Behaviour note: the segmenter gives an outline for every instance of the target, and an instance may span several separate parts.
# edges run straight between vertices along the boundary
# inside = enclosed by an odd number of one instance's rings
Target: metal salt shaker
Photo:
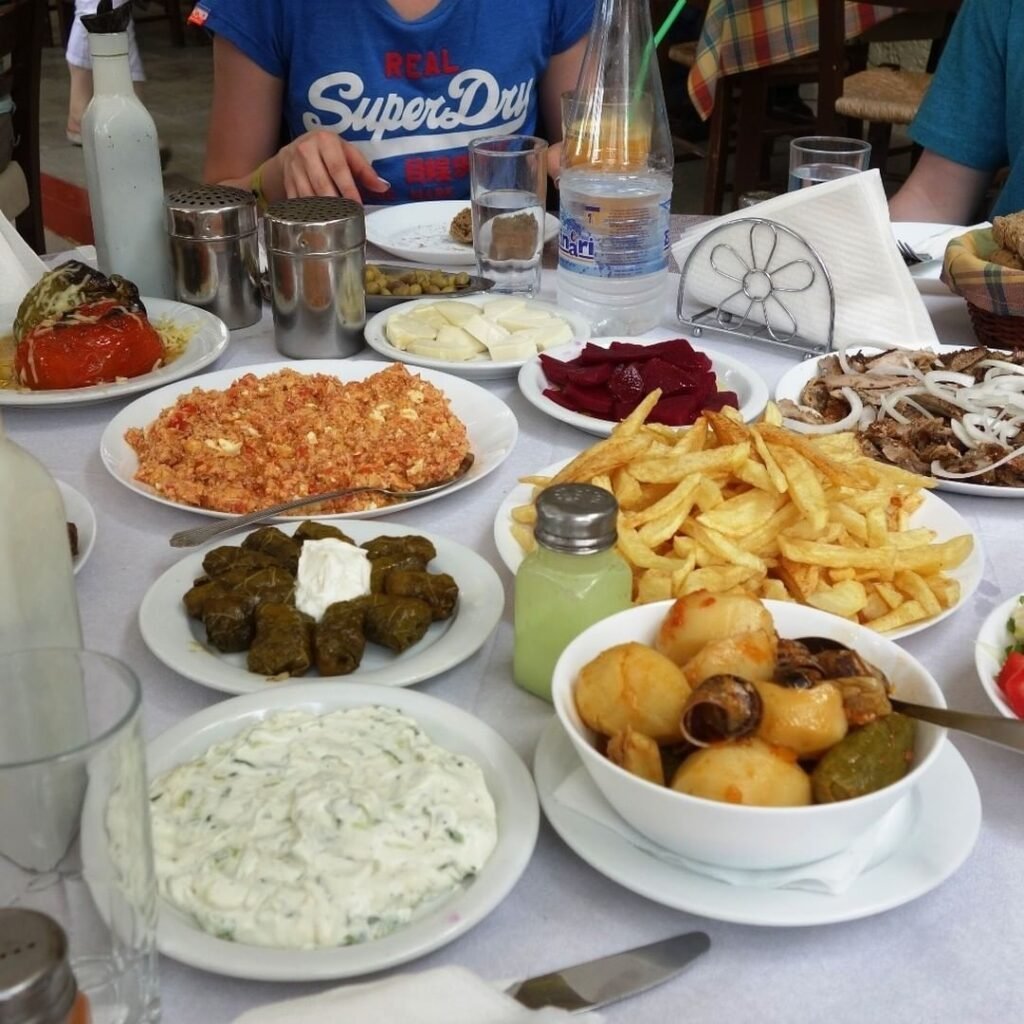
[[[340,197],[291,198],[272,203],[266,211],[264,225],[277,349],[290,358],[335,358],[351,356],[362,347],[365,318],[364,257],[365,229],[363,208],[358,202]]]
[[[68,961],[67,939],[61,926],[45,914],[21,908],[0,908],[0,1024],[66,1024],[76,1000],[77,986]]]
[[[165,196],[165,221],[170,240],[175,297],[180,301],[200,307],[219,317],[232,330],[249,326],[259,321],[262,312],[257,231],[258,217],[255,196],[250,192],[230,186],[201,185],[172,191]]]

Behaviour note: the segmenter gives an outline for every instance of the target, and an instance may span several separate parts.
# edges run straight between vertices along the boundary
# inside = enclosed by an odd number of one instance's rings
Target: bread
[[[1020,270],[1024,270],[1024,261],[1016,253],[1005,248],[1001,248],[996,250],[988,257],[989,261],[1009,269]]]
[[[472,213],[471,208],[467,207],[459,212],[452,220],[449,230],[450,236],[457,242],[468,245],[472,244],[473,238]]]
[[[992,235],[994,240],[1002,249],[1006,249],[1017,256],[1020,260],[1024,260],[1024,211],[1002,217],[998,216],[993,219]]]

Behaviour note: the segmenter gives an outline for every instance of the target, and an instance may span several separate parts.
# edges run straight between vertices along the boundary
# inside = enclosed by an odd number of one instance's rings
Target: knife
[[[505,991],[524,1006],[533,1009],[553,1006],[573,1013],[596,1009],[616,1001],[642,992],[672,978],[711,947],[709,936],[703,932],[691,932],[515,983]]]

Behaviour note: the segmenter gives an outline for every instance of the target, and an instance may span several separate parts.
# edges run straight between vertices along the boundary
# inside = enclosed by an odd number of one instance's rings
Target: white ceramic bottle
[[[81,122],[87,184],[99,267],[104,273],[117,273],[136,283],[142,296],[173,298],[169,243],[164,226],[163,187],[157,132],[154,121],[135,93],[129,67],[127,26],[130,4],[112,11],[101,5],[99,14],[85,17],[93,63],[94,94]]]

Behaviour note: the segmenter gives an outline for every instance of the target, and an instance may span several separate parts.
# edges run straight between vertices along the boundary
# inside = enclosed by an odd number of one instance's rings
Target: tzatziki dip
[[[149,788],[156,872],[161,896],[217,937],[254,945],[304,949],[347,945],[380,938],[429,910],[480,872],[497,842],[496,810],[481,770],[471,758],[441,748],[405,713],[386,707],[358,707],[317,715],[302,711],[277,712],[155,779]]]

